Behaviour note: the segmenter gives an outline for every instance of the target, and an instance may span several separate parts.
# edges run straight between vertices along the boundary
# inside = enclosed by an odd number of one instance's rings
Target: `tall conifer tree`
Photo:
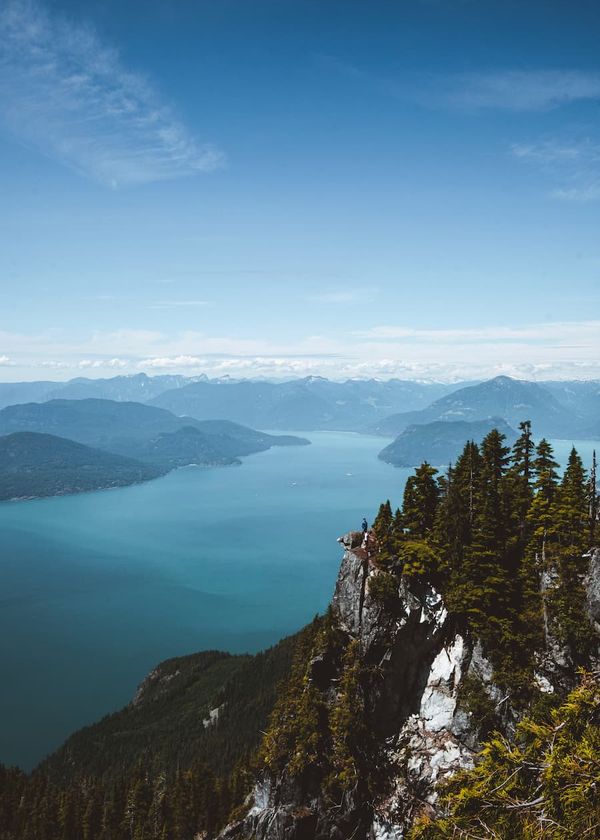
[[[435,477],[438,471],[425,461],[421,466],[417,468],[414,475],[409,477],[405,486],[403,502],[403,526],[410,537],[424,538],[430,533],[433,527],[439,498],[439,487]]]

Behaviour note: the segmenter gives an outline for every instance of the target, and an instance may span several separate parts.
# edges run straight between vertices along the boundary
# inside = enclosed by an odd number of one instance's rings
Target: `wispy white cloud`
[[[544,138],[537,142],[523,143],[514,143],[510,148],[511,154],[523,162],[539,167],[557,186],[550,190],[550,197],[574,202],[585,203],[600,200],[600,143],[587,136],[580,138],[562,138],[558,137]]]
[[[130,363],[128,360],[117,358],[113,358],[111,359],[83,359],[78,362],[77,365],[80,369],[98,369],[102,368],[117,369],[124,369],[128,367]]]
[[[574,139],[547,138],[538,142],[528,143],[515,143],[511,145],[511,151],[514,156],[521,159],[546,164],[560,164],[584,161],[600,163],[600,144],[593,142],[590,138],[586,137],[580,140]]]
[[[50,13],[33,0],[7,0],[0,10],[0,121],[5,128],[21,141],[82,174],[111,187],[140,184],[213,170],[224,162],[223,154],[213,145],[199,143],[143,77],[125,67],[116,51],[104,43],[91,28]]]
[[[0,366],[13,366],[14,362],[11,360],[9,356],[5,355],[0,355]]]
[[[169,369],[176,369],[180,370],[189,368],[200,369],[206,364],[206,360],[198,356],[180,355],[172,357],[156,357],[144,359],[138,362],[138,367],[143,370],[148,369],[156,369],[160,370]]]
[[[425,107],[464,110],[497,109],[521,112],[543,112],[576,102],[600,100],[600,72],[588,72],[575,69],[526,69],[504,68],[463,73],[405,73],[401,75],[375,74],[360,67],[332,56],[319,56],[318,60],[321,65],[357,84],[365,85],[382,94],[407,101],[415,102]]]
[[[446,105],[469,109],[491,108],[518,111],[545,111],[579,101],[600,99],[600,73],[593,73],[576,70],[499,70],[501,71],[460,74],[448,77],[430,90],[433,97],[439,96]]]
[[[583,204],[600,200],[600,174],[595,178],[593,182],[581,184],[576,186],[558,188],[551,191],[551,196],[555,198],[571,202]]]
[[[58,370],[68,370],[73,369],[74,365],[67,362],[52,359],[41,359],[35,366],[43,369]]]
[[[453,328],[425,329],[386,325],[378,326],[353,333],[360,339],[373,341],[406,340],[438,344],[448,342],[473,343],[537,342],[554,343],[575,342],[579,345],[583,342],[593,341],[594,345],[600,347],[600,319],[574,322],[547,322],[516,327],[494,326],[479,328]]]

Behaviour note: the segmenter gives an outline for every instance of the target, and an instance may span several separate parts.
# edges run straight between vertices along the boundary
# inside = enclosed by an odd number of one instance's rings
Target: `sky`
[[[4,0],[0,5],[0,381],[172,373],[281,378],[303,375],[458,380],[505,374],[531,379],[600,379],[600,5],[594,0],[363,0],[97,0]]]

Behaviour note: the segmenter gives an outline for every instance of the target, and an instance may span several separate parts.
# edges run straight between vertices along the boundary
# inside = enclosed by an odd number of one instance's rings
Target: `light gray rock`
[[[600,633],[600,548],[595,548],[589,552],[589,570],[586,579],[587,612],[596,630]]]

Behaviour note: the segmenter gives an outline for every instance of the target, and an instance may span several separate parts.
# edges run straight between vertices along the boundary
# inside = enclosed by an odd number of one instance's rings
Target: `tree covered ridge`
[[[571,685],[578,667],[589,664],[595,634],[585,613],[584,579],[588,564],[585,556],[595,539],[598,525],[598,499],[595,456],[589,477],[574,447],[561,478],[550,442],[543,439],[535,446],[529,421],[520,424],[520,435],[511,450],[504,444],[504,436],[494,429],[479,444],[469,441],[454,465],[441,475],[426,462],[407,480],[402,508],[393,512],[389,501],[381,505],[373,527],[378,542],[374,561],[382,570],[427,580],[441,593],[448,608],[481,643],[495,667],[496,683],[510,689],[513,701],[530,701],[545,636],[551,635],[564,650],[563,678]]]

